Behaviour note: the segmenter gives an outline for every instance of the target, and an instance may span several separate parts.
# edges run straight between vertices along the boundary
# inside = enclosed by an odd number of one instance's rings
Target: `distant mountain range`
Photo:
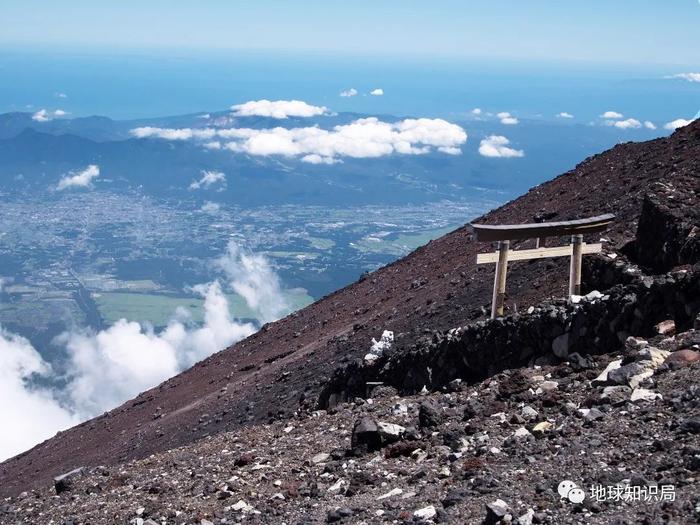
[[[472,200],[484,190],[497,192],[506,200],[586,157],[619,141],[621,131],[610,127],[559,124],[524,120],[517,127],[482,121],[456,122],[470,134],[461,155],[449,155],[436,151],[420,155],[390,155],[367,159],[345,157],[334,165],[302,163],[298,157],[258,156],[225,150],[206,149],[196,142],[134,137],[130,130],[145,126],[179,129],[203,129],[218,121],[227,122],[229,112],[207,114],[206,120],[200,114],[117,122],[106,117],[58,118],[44,122],[35,121],[30,113],[8,113],[0,115],[0,190],[41,192],[52,189],[64,175],[92,164],[100,165],[101,176],[93,182],[96,187],[113,191],[138,188],[157,197],[210,199],[214,197],[229,204],[251,206],[286,203],[332,205],[421,203],[445,199]],[[236,117],[234,126],[256,129],[308,127],[317,126],[328,129],[365,117],[351,112],[306,118],[275,119],[264,117]],[[478,154],[480,140],[492,134],[506,135],[513,146],[524,152],[522,158],[489,158]],[[200,177],[203,170],[220,171],[226,175],[226,184],[200,188],[195,194],[189,186]],[[654,136],[646,130],[635,130],[635,138]],[[395,122],[397,117],[381,116],[380,121]]]

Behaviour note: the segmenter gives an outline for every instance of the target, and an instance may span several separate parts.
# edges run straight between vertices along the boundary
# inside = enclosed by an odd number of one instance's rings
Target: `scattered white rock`
[[[547,380],[542,382],[539,386],[537,390],[537,393],[546,392],[558,389],[558,383],[555,381]]]
[[[376,339],[372,338],[372,342],[369,351],[364,358],[366,362],[371,364],[373,362],[383,355],[385,351],[389,350],[393,344],[394,340],[394,331],[384,330],[381,337],[378,342]]]
[[[660,394],[647,389],[641,388],[637,388],[632,391],[630,400],[633,402],[638,401],[646,401],[650,402],[654,401],[658,399],[663,399],[663,396]]]
[[[396,424],[383,422],[378,422],[377,425],[379,433],[385,437],[394,438],[399,438],[405,431],[405,427]]]
[[[616,360],[610,362],[606,367],[596,378],[592,380],[592,385],[600,385],[608,383],[608,375],[610,371],[617,369],[621,367],[622,359]]]
[[[531,433],[524,427],[520,427],[513,433],[514,437],[519,438],[523,438],[531,435]]]
[[[584,296],[585,300],[590,302],[594,301],[603,297],[603,295],[600,291],[596,290],[593,290]]]
[[[333,492],[339,491],[343,486],[346,482],[342,479],[340,479],[334,484],[328,488],[328,491]]]
[[[530,508],[531,509],[528,509],[526,513],[522,515],[517,518],[516,523],[518,525],[532,525],[534,516],[534,509]]]
[[[425,520],[429,520],[435,517],[437,514],[436,508],[432,505],[416,510],[413,514],[414,518]]]
[[[394,488],[388,492],[379,496],[375,499],[380,500],[381,500],[400,495],[404,492],[401,488]]]
[[[253,511],[254,510],[252,506],[247,503],[243,500],[240,500],[230,507],[233,511],[248,513]]]
[[[523,407],[521,411],[521,415],[524,419],[529,421],[537,418],[539,414],[536,410],[531,407],[527,405]]]
[[[330,457],[330,454],[324,453],[318,453],[312,457],[311,461],[315,464],[326,462]]]

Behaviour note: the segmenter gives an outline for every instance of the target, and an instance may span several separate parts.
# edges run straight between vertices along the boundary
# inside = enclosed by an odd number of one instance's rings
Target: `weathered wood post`
[[[498,257],[494,280],[494,287],[493,292],[491,318],[493,319],[498,316],[502,316],[504,311],[504,303],[506,280],[508,258],[509,246],[510,242],[507,240],[498,242]]]
[[[602,253],[602,243],[588,244],[583,243],[583,234],[592,234],[605,231],[615,217],[612,213],[594,217],[547,223],[534,223],[501,225],[471,224],[479,242],[498,242],[497,251],[477,254],[476,264],[497,264],[494,280],[491,314],[492,319],[503,315],[507,266],[509,261],[532,260],[553,257],[571,257],[569,295],[579,295],[581,291],[581,278],[582,254]],[[536,239],[536,248],[509,251],[510,240]],[[571,235],[571,244],[562,246],[545,247],[546,238]]]
[[[570,263],[569,296],[576,295],[580,295],[581,291],[581,274],[582,258],[583,236],[582,234],[576,234],[571,236],[572,248],[572,253]]]

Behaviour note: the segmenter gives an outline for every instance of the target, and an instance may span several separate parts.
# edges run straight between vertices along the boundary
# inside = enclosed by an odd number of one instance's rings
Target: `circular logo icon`
[[[585,492],[574,482],[570,480],[564,480],[558,484],[558,492],[562,499],[566,498],[573,503],[577,504],[583,502],[585,498]]]

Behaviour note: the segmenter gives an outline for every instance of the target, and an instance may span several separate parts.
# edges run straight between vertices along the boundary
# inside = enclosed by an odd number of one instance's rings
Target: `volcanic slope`
[[[365,355],[373,337],[379,338],[383,330],[394,330],[398,347],[414,344],[428,330],[446,330],[483,317],[490,302],[494,266],[475,266],[476,254],[490,247],[476,243],[466,225],[280,321],[267,325],[249,338],[206,359],[190,369],[101,416],[77,426],[0,465],[0,495],[10,495],[51,482],[52,477],[77,467],[117,464],[193,442],[204,437],[244,425],[286,418],[301,408],[313,408],[324,385],[336,367]],[[696,121],[667,137],[643,143],[626,143],[584,161],[573,170],[535,188],[477,220],[486,223],[512,223],[580,218],[610,212],[618,217],[606,235],[606,252],[625,251],[634,239],[645,196],[662,188],[679,196],[670,202],[697,224],[700,159],[700,121]],[[563,258],[510,264],[508,279],[507,311],[522,310],[545,299],[566,296],[569,262]]]

